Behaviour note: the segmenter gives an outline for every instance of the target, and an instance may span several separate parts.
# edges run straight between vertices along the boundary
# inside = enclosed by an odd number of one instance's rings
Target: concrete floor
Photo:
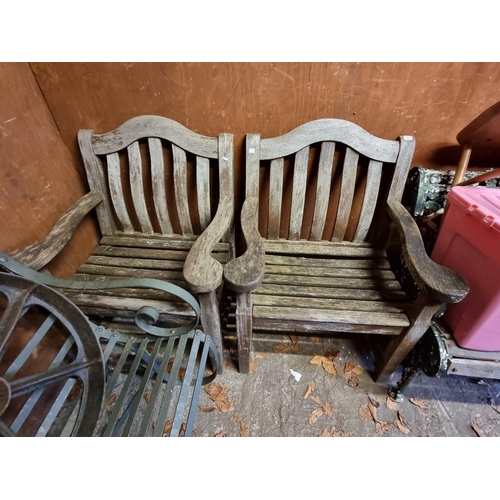
[[[360,437],[379,436],[389,437],[452,436],[459,437],[500,436],[500,381],[471,379],[464,377],[448,375],[440,378],[428,377],[421,373],[412,382],[406,392],[405,401],[396,405],[387,400],[387,388],[374,382],[369,372],[373,369],[375,356],[370,347],[374,342],[363,335],[329,338],[258,335],[254,343],[254,362],[251,374],[245,375],[239,374],[236,368],[236,351],[231,348],[226,352],[225,371],[208,387],[202,391],[194,435],[203,436],[297,437],[332,436]],[[338,373],[335,377],[321,366],[309,363],[315,355],[329,356],[339,351],[332,364]],[[222,397],[210,396],[207,392],[214,388],[222,392]],[[399,378],[398,371],[386,385],[391,387]],[[314,388],[306,398],[308,387]],[[290,370],[297,372],[298,381]]]

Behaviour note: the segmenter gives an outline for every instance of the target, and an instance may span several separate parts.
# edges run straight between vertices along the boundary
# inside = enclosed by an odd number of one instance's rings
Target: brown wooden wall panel
[[[0,222],[1,250],[7,252],[32,243],[44,237],[64,212],[87,191],[86,185],[77,169],[52,117],[28,63],[1,63],[0,68]],[[63,251],[49,266],[54,275],[68,276],[92,251],[97,241],[96,225],[91,217],[87,217]]]

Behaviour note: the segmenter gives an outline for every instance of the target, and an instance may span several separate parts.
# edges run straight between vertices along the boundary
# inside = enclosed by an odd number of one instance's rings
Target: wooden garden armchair
[[[78,137],[90,191],[67,211],[43,240],[11,253],[12,258],[33,269],[41,269],[56,256],[65,245],[84,216],[95,207],[102,237],[92,256],[79,267],[73,278],[77,280],[98,280],[102,278],[155,278],[188,288],[194,293],[201,306],[201,322],[204,331],[212,337],[222,359],[222,342],[218,302],[223,278],[223,266],[234,254],[233,221],[233,135],[221,134],[218,138],[202,136],[167,118],[159,116],[140,116],[129,120],[111,132],[96,135],[92,130],[79,130]],[[174,325],[183,323],[194,311],[158,290],[113,290],[77,291],[68,289],[63,293],[86,314],[110,318],[131,319],[140,307],[150,304],[160,312],[160,319]]]
[[[246,253],[226,264],[224,273],[228,286],[236,292],[236,313],[239,371],[248,374],[253,331],[269,331],[321,333],[345,332],[388,335],[392,337],[377,363],[374,379],[382,383],[395,370],[429,326],[432,317],[443,303],[460,301],[466,294],[469,287],[459,275],[433,262],[427,255],[416,223],[400,202],[415,148],[415,137],[404,135],[393,141],[375,137],[357,125],[340,119],[320,119],[305,124],[279,137],[263,139],[257,133],[246,136],[246,197],[241,214],[241,225],[247,244]],[[419,289],[419,296],[412,302],[396,277],[402,257]],[[308,199],[314,200],[313,207],[306,204]],[[285,202],[287,195],[291,201],[288,207]]]

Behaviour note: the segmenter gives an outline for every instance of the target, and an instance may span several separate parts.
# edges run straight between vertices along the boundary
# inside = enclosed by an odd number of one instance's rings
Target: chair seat
[[[299,254],[293,255],[293,250],[299,248],[296,241],[289,245],[282,243],[273,246],[273,242],[266,242],[266,268],[263,282],[252,294],[254,326],[258,329],[286,331],[319,331],[397,334],[410,324],[405,312],[411,303],[392,271],[384,251],[363,246],[356,256],[345,246],[326,245],[327,250],[322,250],[320,255],[313,255],[303,249],[320,247],[305,241],[300,247]]]
[[[104,236],[88,261],[79,267],[73,278],[77,280],[97,280],[105,278],[156,278],[186,288],[183,278],[183,268],[186,257],[196,238],[155,236],[155,235],[128,235]],[[186,322],[182,319],[195,315],[188,305],[168,293],[156,290],[126,288],[120,289],[93,291],[64,290],[64,294],[74,303],[88,314],[107,315],[119,314],[123,317],[133,317],[139,308],[146,305],[154,307],[160,312],[160,319],[175,324]],[[222,263],[228,262],[229,256],[229,243],[219,243],[212,254],[214,258]]]

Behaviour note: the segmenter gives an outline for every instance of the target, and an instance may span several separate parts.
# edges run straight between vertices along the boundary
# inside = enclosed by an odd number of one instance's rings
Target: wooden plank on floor
[[[500,379],[500,362],[495,361],[475,360],[469,359],[453,358],[451,361],[447,371],[448,374],[457,375],[480,378]]]

